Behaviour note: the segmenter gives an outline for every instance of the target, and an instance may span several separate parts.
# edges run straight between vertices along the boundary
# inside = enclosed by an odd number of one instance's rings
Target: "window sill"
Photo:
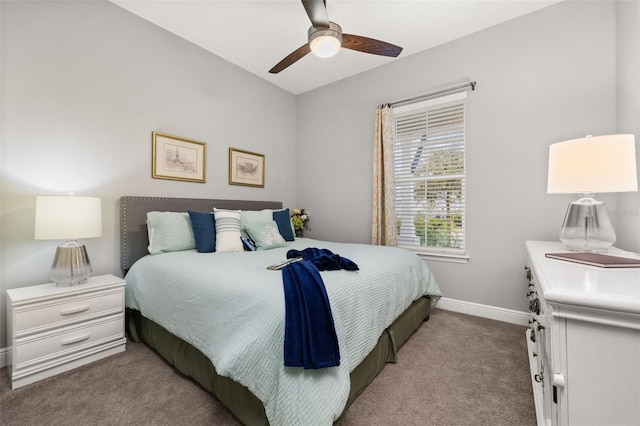
[[[422,249],[417,249],[413,247],[407,246],[399,246],[409,250],[415,253],[420,257],[425,260],[430,260],[465,264],[469,262],[470,258],[466,253],[455,252],[437,251],[430,251]]]

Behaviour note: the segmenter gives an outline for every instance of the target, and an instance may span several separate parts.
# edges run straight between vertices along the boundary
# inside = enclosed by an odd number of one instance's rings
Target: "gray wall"
[[[479,82],[475,91],[469,93],[467,105],[467,247],[470,260],[467,264],[428,261],[446,297],[526,312],[523,273],[526,255],[523,241],[528,239],[557,240],[567,204],[575,197],[546,194],[548,146],[552,143],[589,134],[608,134],[616,131],[616,53],[615,2],[564,2],[351,78],[298,96],[297,202],[312,212],[312,229],[309,235],[331,240],[370,242],[372,153],[374,111],[378,103],[400,100],[472,80]],[[599,196],[611,208],[616,208],[616,195]]]
[[[0,348],[6,347],[5,322],[5,289],[48,282],[49,270],[58,241],[33,241],[34,208],[36,195],[75,193],[101,197],[103,204],[103,238],[85,240],[95,273],[120,273],[117,201],[121,195],[153,195],[210,198],[279,200],[289,207],[295,205],[295,135],[296,101],[294,96],[108,2],[46,2],[2,2],[2,80],[1,239]],[[151,179],[151,134],[153,130],[207,142],[207,184]],[[228,185],[228,147],[235,147],[265,154],[266,184],[264,189]]]
[[[617,67],[617,129],[619,133],[631,133],[636,135],[636,154],[638,167],[640,164],[640,1],[623,0],[616,3]],[[618,205],[615,212],[618,219],[617,246],[624,249],[640,253],[640,192],[618,194]]]

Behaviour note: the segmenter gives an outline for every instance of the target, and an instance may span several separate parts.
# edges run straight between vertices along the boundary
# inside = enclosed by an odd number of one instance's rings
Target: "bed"
[[[395,361],[397,352],[423,321],[428,320],[431,308],[440,296],[440,290],[431,272],[415,254],[398,248],[328,242],[298,237],[282,247],[251,252],[217,253],[199,253],[194,249],[180,250],[150,255],[148,251],[147,212],[211,212],[213,208],[259,212],[283,210],[281,202],[125,196],[120,199],[121,221],[121,264],[126,281],[127,326],[130,339],[144,342],[179,371],[194,380],[214,395],[243,423],[248,425],[331,424],[381,371],[386,363]],[[283,366],[284,307],[281,271],[266,270],[267,266],[284,260],[289,249],[302,250],[309,247],[326,248],[359,264],[360,271],[330,271],[321,273],[331,304],[340,350],[340,366],[312,370]]]

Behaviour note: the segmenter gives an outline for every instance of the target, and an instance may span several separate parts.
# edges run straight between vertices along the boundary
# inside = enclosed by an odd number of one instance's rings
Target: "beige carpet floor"
[[[449,425],[534,426],[536,422],[527,356],[524,327],[436,309],[399,352],[397,364],[388,364],[383,371],[337,421],[335,425]],[[177,373],[144,344],[129,343],[125,352],[16,390],[11,390],[5,367],[0,370],[0,426],[56,425],[239,425],[238,421],[213,397],[193,382]]]

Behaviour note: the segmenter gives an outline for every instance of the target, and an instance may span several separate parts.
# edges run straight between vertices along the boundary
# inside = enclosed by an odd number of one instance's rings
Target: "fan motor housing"
[[[319,37],[332,37],[338,40],[342,44],[343,37],[342,36],[342,28],[337,24],[333,22],[329,22],[329,28],[311,26],[308,31],[308,39],[309,45],[315,39]]]

